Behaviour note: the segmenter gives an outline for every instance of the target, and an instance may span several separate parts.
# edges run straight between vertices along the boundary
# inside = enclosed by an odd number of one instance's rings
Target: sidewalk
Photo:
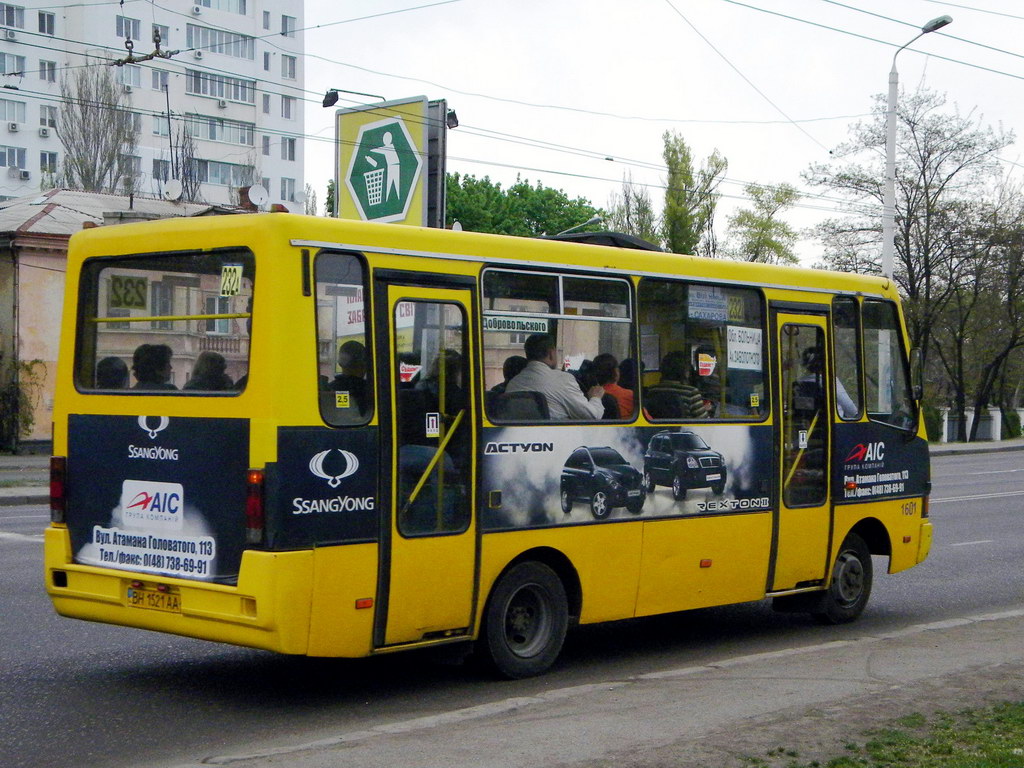
[[[0,454],[0,506],[49,504],[48,476],[49,456],[36,454],[18,455]],[[994,442],[930,444],[930,453],[933,457],[1002,451],[1024,450],[1024,437]]]

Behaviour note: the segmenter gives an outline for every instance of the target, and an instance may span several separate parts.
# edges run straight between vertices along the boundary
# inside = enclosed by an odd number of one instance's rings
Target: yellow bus
[[[71,238],[53,430],[51,523],[45,534],[45,587],[61,615],[289,653],[352,658],[441,644],[470,643],[505,677],[536,675],[554,663],[570,626],[772,598],[777,609],[805,612],[828,624],[855,620],[869,599],[873,555],[886,557],[890,574],[924,561],[931,543],[927,446],[898,296],[891,280],[855,275],[719,261],[618,246],[507,237],[272,213],[158,221],[85,230]]]

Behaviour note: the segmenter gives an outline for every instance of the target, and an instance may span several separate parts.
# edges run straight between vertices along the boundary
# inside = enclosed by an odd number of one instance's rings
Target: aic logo
[[[155,439],[158,433],[167,428],[169,424],[169,418],[164,416],[156,417],[158,422],[156,427],[151,427],[149,423],[150,416],[138,416],[138,425],[148,434],[151,439]]]
[[[326,471],[324,467],[325,461],[331,452],[331,448],[314,455],[309,463],[310,472],[315,476],[326,479],[330,488],[337,488],[340,484],[341,480],[354,474],[359,468],[358,458],[350,452],[340,449],[333,449],[343,457],[345,463],[343,471],[339,474],[332,474]]]
[[[122,514],[126,525],[144,528],[157,528],[163,530],[181,530],[183,526],[183,488],[180,484],[148,481],[125,480],[122,485],[121,504]]]
[[[862,443],[855,446],[845,460],[845,464],[875,461],[883,461],[885,452],[885,444],[882,440],[877,442]]]

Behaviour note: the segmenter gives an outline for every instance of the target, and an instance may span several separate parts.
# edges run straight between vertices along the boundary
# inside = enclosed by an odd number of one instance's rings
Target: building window
[[[294,37],[296,28],[296,18],[282,14],[281,21],[281,35],[287,37]]]
[[[57,124],[58,107],[43,104],[40,108],[40,126],[55,128]]]
[[[153,316],[173,316],[173,289],[170,284],[162,282],[151,282],[151,308]],[[171,330],[173,321],[168,320],[153,320],[150,327],[155,330]]]
[[[263,29],[268,30],[271,28],[271,11],[263,11]]]
[[[191,24],[187,24],[186,29],[186,44],[189,48],[200,49],[233,57],[254,60],[255,56],[255,39],[249,36],[227,31]]]
[[[271,98],[269,94],[264,94],[262,97],[262,110],[264,114],[270,114],[271,110]]]
[[[210,315],[230,313],[230,297],[212,296],[205,297],[205,314]],[[205,320],[205,329],[207,334],[228,334],[230,331],[230,320],[226,318],[216,318]]]
[[[263,69],[266,71],[270,71],[271,65],[271,52],[263,52]]]
[[[0,99],[0,121],[24,123],[26,120],[26,103],[7,99]]]
[[[157,70],[151,70],[151,87],[155,90],[164,90],[168,88],[169,74],[167,71]]]
[[[294,138],[283,138],[281,142],[281,159],[291,161],[295,161],[296,139]]]
[[[295,202],[295,179],[287,178],[281,178],[281,199],[288,201]]]
[[[286,119],[290,120],[295,119],[297,99],[295,97],[281,96],[281,116]]]
[[[296,70],[297,58],[289,55],[282,55],[281,61],[282,63],[282,77],[286,79],[296,79]]]
[[[200,5],[204,7],[234,13],[241,15],[247,15],[247,0],[193,0],[193,5]]]
[[[120,80],[122,84],[126,86],[139,87],[141,84],[141,67],[134,65],[125,65],[120,68]]]
[[[155,41],[158,34],[161,44],[165,46],[169,45],[169,27],[165,25],[153,24],[152,27],[152,34]]]
[[[140,39],[141,25],[140,20],[118,15],[116,18],[116,36],[127,38],[134,40]]]
[[[40,172],[45,173],[56,173],[57,169],[58,157],[57,152],[48,152],[44,151],[40,153]]]
[[[4,146],[0,145],[0,167],[15,168],[25,169],[26,165],[26,149],[17,147]]]
[[[264,189],[269,191],[271,187],[271,177],[261,177],[261,185]]]
[[[10,54],[0,53],[0,74],[4,74],[23,73],[25,69],[25,57]]]
[[[52,83],[56,82],[56,62],[50,61],[40,60],[39,65],[39,71],[41,80]],[[14,57],[22,60],[21,61],[24,67],[24,57]]]
[[[170,160],[154,159],[152,163],[152,175],[155,180],[164,182],[169,181],[171,169]]]
[[[195,177],[202,183],[236,187],[245,186],[248,182],[252,167],[223,162],[195,159],[192,164]]]
[[[153,118],[153,135],[164,136],[169,136],[169,128],[166,116],[154,115]]]
[[[216,75],[196,70],[186,70],[186,93],[230,100],[250,104],[255,104],[255,81],[220,75]]]
[[[0,23],[4,26],[24,29],[24,7],[0,3]]]
[[[267,134],[262,137],[262,154],[266,156],[270,156],[271,138]]]
[[[201,139],[250,146],[254,146],[254,124],[195,114],[189,114],[188,119],[188,125],[194,137]]]
[[[55,14],[51,12],[43,11],[38,12],[38,31],[43,34],[51,36],[55,35]]]

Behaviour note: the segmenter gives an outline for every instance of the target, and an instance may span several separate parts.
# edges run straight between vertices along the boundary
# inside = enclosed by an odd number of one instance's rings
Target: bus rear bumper
[[[933,528],[929,520],[923,520],[920,529],[918,550],[917,557],[917,563],[923,563],[928,556],[931,548],[933,532]]]
[[[231,586],[72,563],[69,532],[64,528],[50,527],[45,530],[44,549],[46,589],[58,614],[69,617],[152,630],[290,654],[304,654],[308,652],[311,596],[313,577],[313,551],[279,552],[245,551],[238,586]],[[138,600],[139,595],[152,596],[152,600]]]

